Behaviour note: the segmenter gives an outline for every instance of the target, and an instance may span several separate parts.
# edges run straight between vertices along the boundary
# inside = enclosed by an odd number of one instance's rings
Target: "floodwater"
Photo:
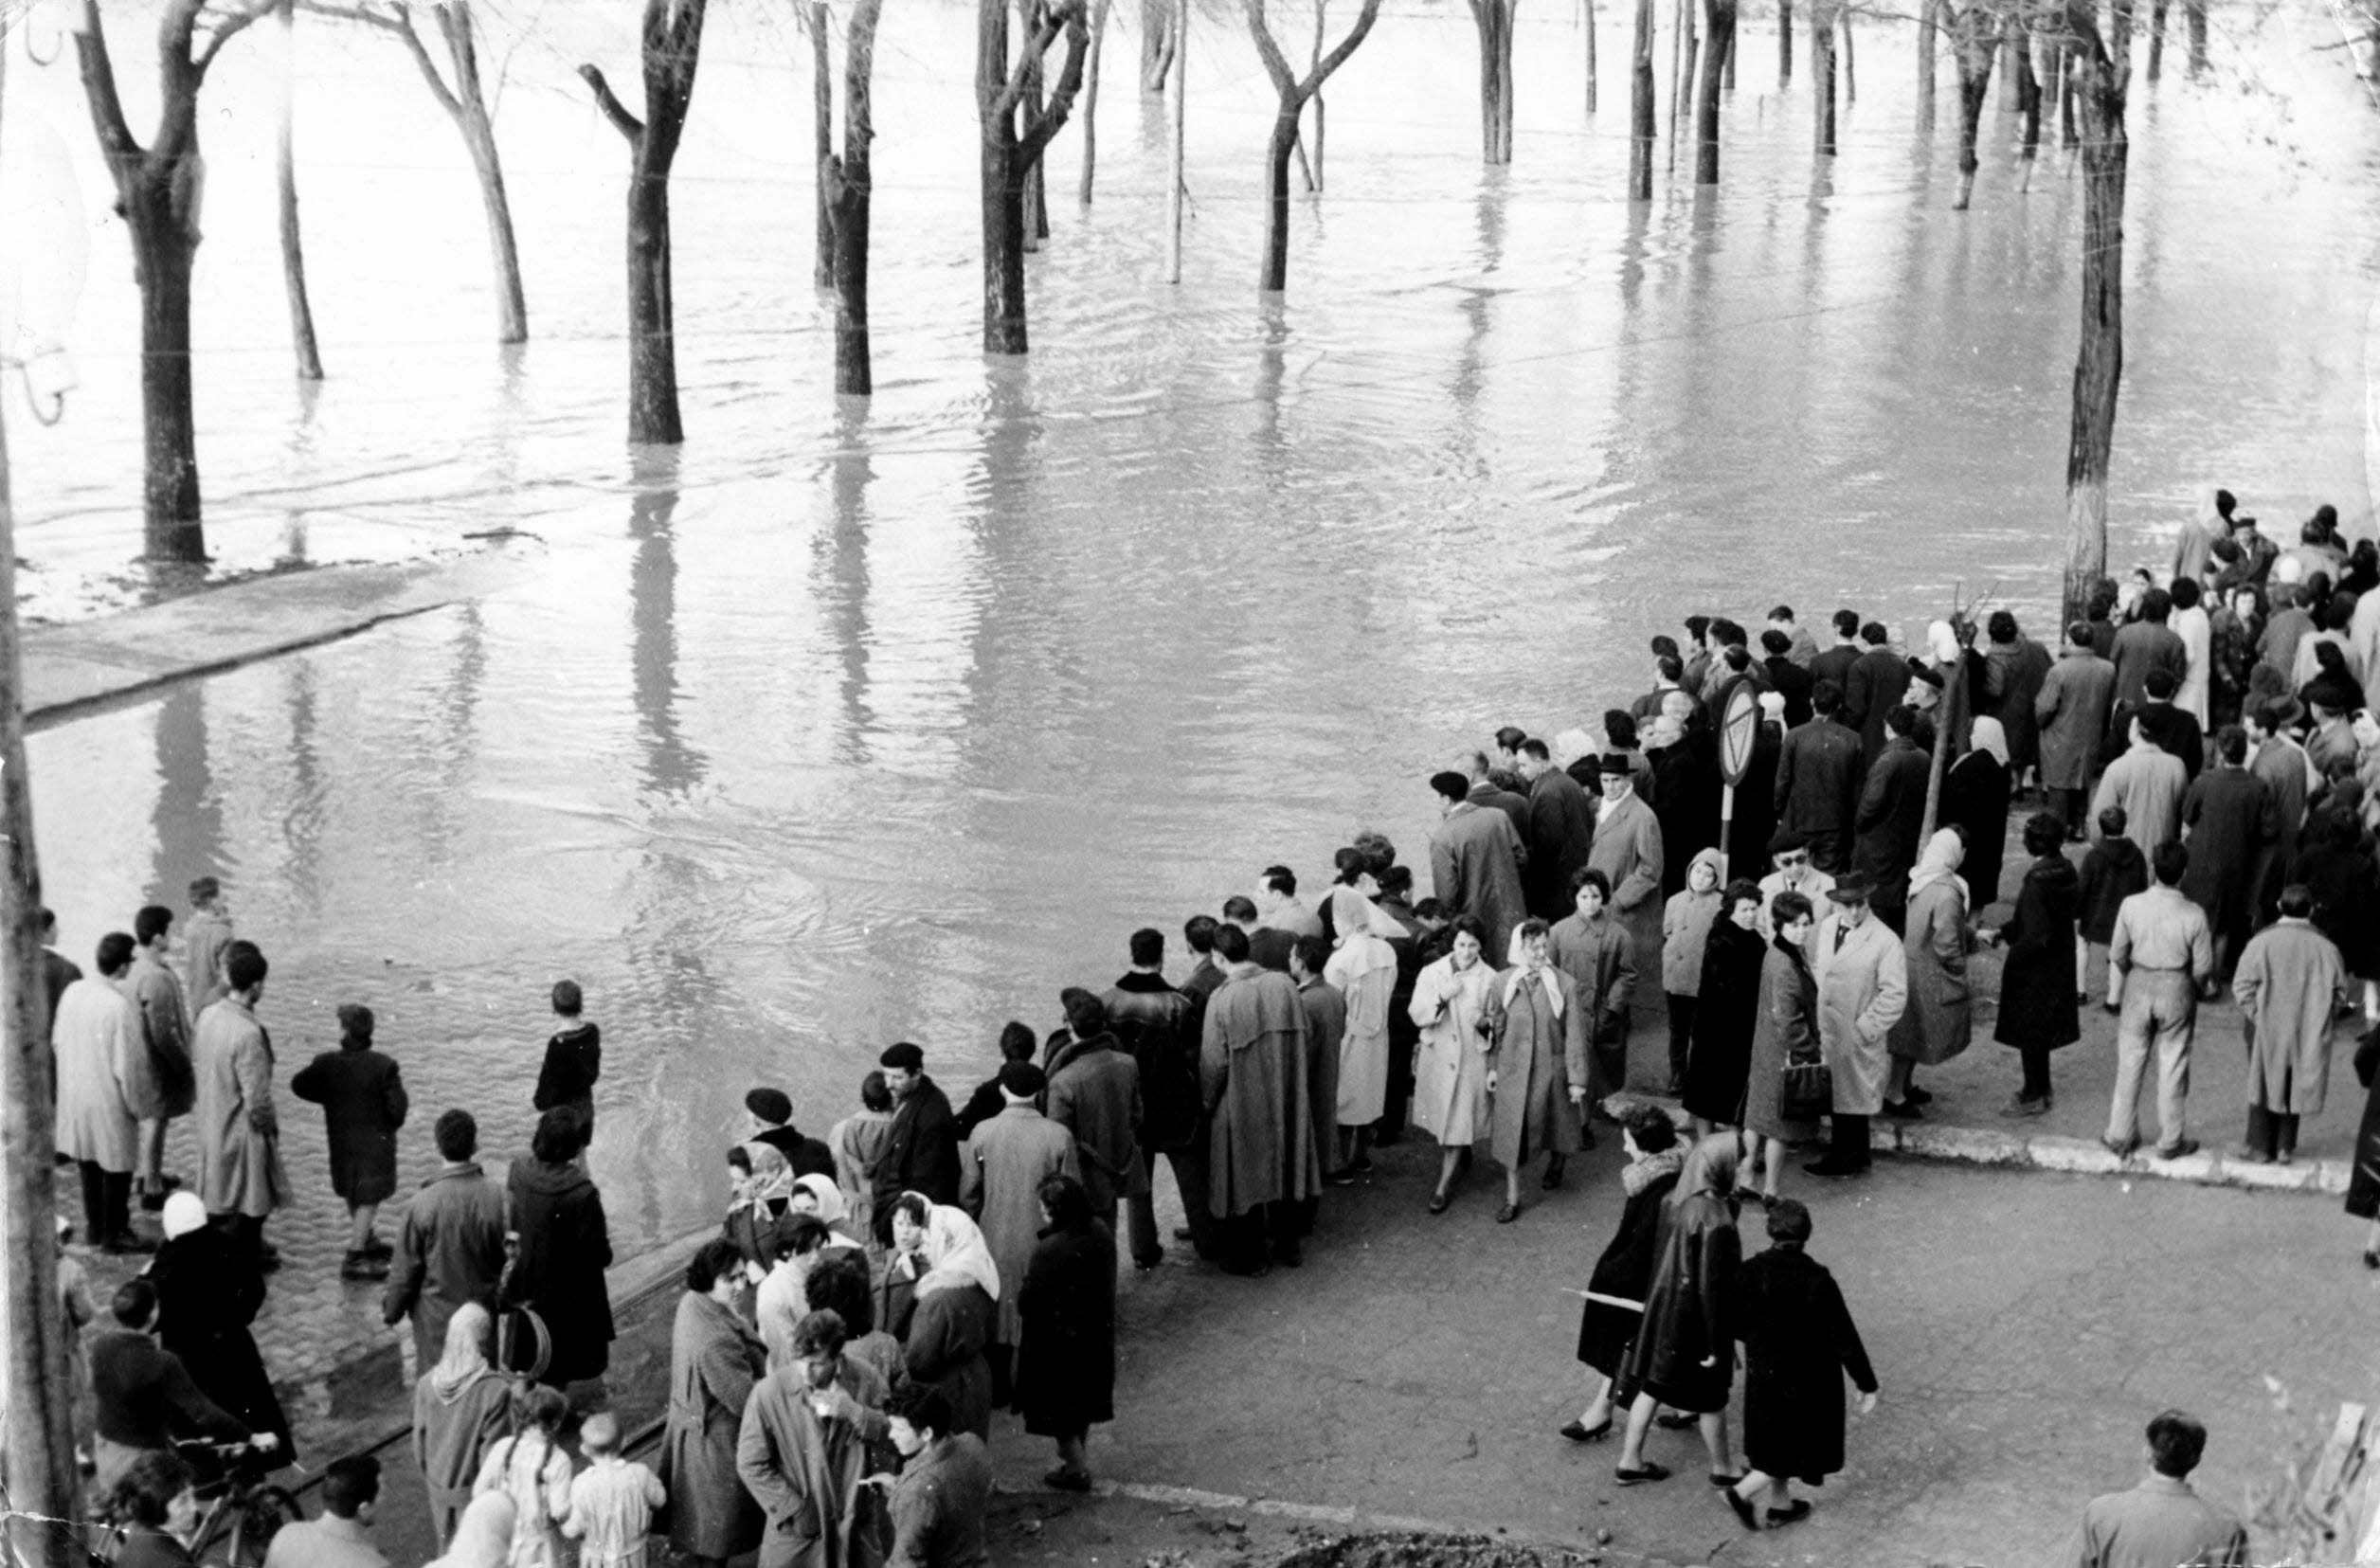
[[[1747,19],[1717,190],[1669,175],[1650,206],[1625,202],[1624,42],[1604,7],[1602,113],[1583,115],[1577,19],[1555,5],[1523,9],[1517,162],[1478,166],[1470,28],[1461,8],[1397,0],[1330,91],[1325,195],[1297,201],[1287,300],[1254,293],[1266,81],[1240,27],[1202,22],[1191,47],[1192,223],[1181,286],[1159,279],[1163,115],[1136,90],[1131,32],[1110,36],[1095,205],[1077,208],[1078,130],[1061,138],[1050,171],[1055,239],[1032,263],[1034,354],[1018,364],[981,358],[968,8],[895,0],[876,59],[875,400],[839,408],[829,388],[830,323],[810,287],[805,57],[790,33],[719,8],[675,187],[679,336],[689,443],[676,455],[625,450],[619,225],[625,152],[568,73],[584,57],[632,83],[630,7],[546,8],[555,28],[513,51],[502,117],[536,338],[510,357],[493,348],[481,234],[460,145],[398,53],[305,25],[299,171],[328,384],[294,388],[271,245],[267,33],[234,45],[211,88],[197,374],[209,528],[225,567],[416,555],[505,527],[534,535],[535,570],[510,591],[42,732],[31,750],[45,888],[73,952],[211,871],[276,966],[265,1011],[285,1068],[333,1041],[335,1002],[370,1002],[422,1108],[471,1105],[500,1147],[522,1143],[550,982],[578,977],[608,1045],[595,1163],[623,1251],[704,1221],[748,1086],[784,1083],[815,1128],[842,1114],[884,1042],[911,1037],[963,1093],[1008,1017],[1053,1022],[1060,986],[1112,979],[1130,929],[1211,909],[1276,858],[1324,881],[1331,849],[1369,823],[1422,860],[1433,766],[1502,722],[1553,733],[1643,688],[1645,639],[1692,609],[1853,606],[1902,625],[1992,585],[2042,632],[2057,585],[2081,204],[2070,154],[2046,147],[2025,194],[1997,108],[1973,212],[1956,214],[1949,67],[1939,133],[1916,136],[1906,29],[1863,20],[1839,158],[1812,166],[1807,74],[1779,88],[1772,22]],[[2281,533],[2324,499],[2365,533],[2364,343],[2380,216],[2379,122],[2320,8],[2290,0],[2270,13],[2218,4],[2209,69],[2135,78],[2125,382],[2116,458],[2115,561],[2157,559],[2205,485],[2225,482]],[[45,116],[93,218],[74,345],[84,383],[54,430],[9,415],[35,609],[88,606],[136,549],[137,441],[128,264],[65,65],[36,71],[10,63],[10,156],[38,156]],[[327,1213],[311,1115],[289,1114],[308,1213]],[[119,64],[136,78],[142,29],[118,26]]]

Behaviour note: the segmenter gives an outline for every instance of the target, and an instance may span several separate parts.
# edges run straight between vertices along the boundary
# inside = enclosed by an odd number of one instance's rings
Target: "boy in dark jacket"
[[[2120,1011],[2122,974],[2105,962],[2119,909],[2125,899],[2147,890],[2150,881],[2147,860],[2139,847],[2124,837],[2129,819],[2122,805],[2110,805],[2098,816],[2102,839],[2090,848],[2082,863],[2077,927],[2076,972],[2079,1002],[2087,1003],[2090,957],[2096,952],[2106,972],[2106,1009],[2111,1013]]]
[[[396,1181],[396,1134],[410,1108],[397,1062],[372,1047],[375,1019],[370,1008],[350,1002],[336,1009],[342,1034],[339,1049],[318,1054],[291,1082],[296,1097],[324,1106],[333,1189],[349,1207],[352,1235],[340,1275],[347,1280],[385,1280],[394,1250],[373,1233],[377,1208],[394,1193]]]

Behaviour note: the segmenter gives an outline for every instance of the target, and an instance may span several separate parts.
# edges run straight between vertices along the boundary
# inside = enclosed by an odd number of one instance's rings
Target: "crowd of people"
[[[376,1282],[417,1349],[416,1450],[447,1565],[557,1561],[640,1563],[651,1535],[695,1561],[977,1563],[993,1411],[1012,1408],[1056,1450],[1051,1487],[1088,1487],[1090,1428],[1112,1418],[1118,1253],[1145,1271],[1165,1255],[1152,1192],[1168,1166],[1185,1219],[1169,1239],[1235,1276],[1300,1266],[1325,1192],[1362,1180],[1377,1147],[1422,1133],[1440,1146],[1429,1213],[1447,1215],[1482,1153],[1502,1174],[1495,1221],[1512,1224],[1605,1129],[1626,1151],[1620,1221],[1588,1289],[1578,1351],[1601,1385],[1563,1436],[1589,1443],[1617,1432],[1620,1485],[1668,1477],[1645,1448],[1656,1425],[1699,1426],[1721,1500],[1753,1530],[1807,1517],[1793,1490],[1842,1468],[1846,1375],[1870,1409],[1878,1384],[1833,1277],[1808,1254],[1811,1212],[1781,1191],[1788,1148],[1822,1142],[1806,1171],[1847,1180],[1868,1170],[1871,1118],[1923,1116],[1921,1073],[1970,1048],[1974,950],[2006,947],[1994,1036],[2019,1054],[2009,1116],[2052,1108],[2051,1064],[2095,997],[2119,1018],[2108,1148],[2131,1157],[2153,1063],[2158,1159],[2190,1153],[2186,1096],[2198,1008],[2228,989],[2253,1062],[2237,1158],[2291,1161],[2300,1118],[2322,1108],[2338,1018],[2380,1019],[2380,736],[2361,684],[2380,664],[2380,555],[2340,544],[2327,508],[2282,551],[2219,493],[2168,571],[2107,582],[2049,649],[2004,609],[1935,622],[1905,651],[1877,619],[1838,610],[1825,647],[1778,604],[1758,629],[1700,614],[1650,642],[1650,689],[1588,731],[1504,730],[1428,780],[1439,808],[1424,892],[1384,835],[1354,834],[1320,897],[1285,864],[1182,927],[1188,973],[1168,982],[1164,932],[1137,930],[1113,984],[1061,992],[1058,1027],[1006,1026],[998,1072],[954,1102],[913,1042],[893,1044],[823,1139],[801,1133],[784,1090],[753,1089],[720,1234],[692,1258],[674,1325],[667,1432],[654,1470],[622,1458],[607,1418],[584,1421],[573,1465],[564,1394],[609,1364],[608,1231],[588,1163],[603,1041],[577,983],[556,984],[532,1146],[498,1186],[480,1167],[473,1115],[449,1108],[433,1126],[442,1167],[410,1200],[393,1244],[376,1233],[409,1105],[368,1008],[340,1008],[341,1041],[290,1082],[328,1118],[332,1186],[351,1216],[343,1275]],[[103,1487],[132,1487],[120,1518],[167,1518],[173,1433],[290,1445],[248,1329],[277,1261],[264,1222],[285,1201],[261,949],[234,936],[219,886],[200,880],[174,973],[171,910],[152,906],[97,945],[95,978],[51,953],[61,1155],[78,1167],[89,1239],[106,1253],[157,1255],[110,1304],[118,1327],[91,1343],[85,1447]],[[2380,1269],[2380,1096],[2373,1096],[2348,1209],[2373,1221],[2364,1261]],[[166,1124],[187,1114],[199,1136],[196,1186],[179,1191],[161,1166]],[[2150,1434],[2158,1476],[2182,1486],[2185,1416]],[[1746,1259],[1736,1218],[1762,1208],[1770,1248]],[[1746,1370],[1740,1451],[1726,1424],[1739,1343]],[[133,1194],[163,1218],[162,1247],[133,1229]],[[1750,733],[1722,740],[1740,691],[1756,698]],[[1626,1089],[1675,1095],[1677,1115]],[[2376,1032],[2355,1063],[2371,1083]]]

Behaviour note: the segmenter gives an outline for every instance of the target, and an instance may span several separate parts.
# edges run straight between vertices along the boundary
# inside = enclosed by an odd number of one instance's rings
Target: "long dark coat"
[[[1977,912],[1997,899],[2006,849],[2011,785],[2010,769],[1988,751],[1972,749],[1946,769],[1939,802],[1938,821],[1963,830],[1966,848],[1957,874],[1968,889],[1968,909]]]
[[[1617,1229],[1595,1267],[1587,1288],[1595,1293],[1643,1302],[1652,1271],[1665,1201],[1676,1186],[1679,1172],[1672,1170],[1659,1176],[1625,1202]],[[1627,1350],[1642,1324],[1642,1313],[1590,1301],[1583,1305],[1577,1359],[1609,1377],[1617,1377]]]
[[[2036,859],[2028,869],[2019,892],[2013,917],[2004,928],[2007,951],[1994,1039],[2006,1045],[2062,1047],[2080,1040],[2074,944],[2080,876],[2069,860],[2055,852]]]
[[[1703,849],[1716,847],[1722,787],[1716,738],[1698,719],[1674,745],[1647,752],[1655,779],[1654,812],[1662,831],[1664,870],[1662,891],[1665,897],[1683,890],[1691,860]]]
[[[1093,1218],[1075,1230],[1043,1230],[1018,1293],[1022,1322],[1016,1375],[1016,1402],[1029,1434],[1055,1437],[1071,1436],[1113,1418],[1116,1253],[1113,1235],[1105,1223]]]
[[[321,1053],[295,1075],[290,1090],[297,1098],[324,1106],[333,1193],[352,1205],[378,1204],[396,1191],[396,1133],[406,1118],[409,1103],[396,1060],[367,1046]]]
[[[2218,766],[2199,775],[2184,797],[2180,818],[2188,833],[2189,863],[2179,890],[2205,910],[2214,935],[2230,938],[2228,959],[2235,961],[2254,924],[2256,879],[2265,853],[2278,835],[2278,815],[2270,787],[2245,767]]]
[[[2035,764],[2040,754],[2040,734],[2035,706],[2039,693],[2055,660],[2042,644],[2021,635],[2014,643],[1992,643],[1986,652],[1987,675],[1978,711],[1998,718],[2003,726],[2012,767],[2020,770]]]
[[[1758,877],[1769,866],[1768,844],[1776,832],[1776,785],[1786,732],[1779,725],[1764,718],[1756,728],[1754,745],[1743,779],[1736,793],[1734,812],[1726,842],[1730,877]]]
[[[2380,1027],[2369,1032],[2358,1044],[2353,1056],[2353,1068],[2359,1081],[2368,1091],[2355,1145],[2354,1161],[2345,1205],[2348,1215],[2368,1220],[2380,1216]]]
[[[1731,1201],[1710,1192],[1673,1197],[1665,1204],[1654,1266],[1646,1293],[1643,1325],[1629,1351],[1626,1382],[1680,1412],[1708,1413],[1725,1408],[1733,1367],[1729,1307],[1741,1253]],[[1715,1355],[1716,1364],[1705,1369],[1700,1362]]]
[[[729,1307],[691,1290],[680,1297],[673,1323],[669,1402],[658,1473],[669,1492],[669,1540],[680,1553],[724,1559],[754,1549],[762,1538],[763,1516],[736,1474],[736,1451],[742,1415],[765,1366],[764,1350]]]
[[[538,1314],[551,1337],[551,1357],[543,1381],[553,1387],[600,1375],[608,1367],[608,1346],[616,1334],[604,1272],[613,1259],[601,1197],[591,1178],[576,1163],[552,1164],[523,1159],[511,1164],[507,1189],[512,1228],[520,1240],[506,1306],[527,1307]]]
[[[1848,849],[1865,763],[1859,733],[1832,718],[1821,718],[1788,732],[1782,744],[1772,793],[1779,827],[1812,842],[1814,865],[1830,873],[1842,871]],[[1745,855],[1765,855],[1766,847],[1740,835],[1738,841]]]
[[[1905,907],[1908,878],[1918,853],[1930,766],[1928,755],[1904,737],[1894,737],[1876,757],[1869,769],[1855,822],[1856,838],[1851,858],[1852,869],[1874,879],[1873,904],[1878,910],[1898,911]]]
[[[934,1204],[957,1205],[962,1177],[956,1124],[947,1097],[930,1076],[923,1076],[896,1108],[882,1155],[875,1167],[872,1193],[876,1238],[880,1245],[890,1246],[892,1210],[902,1192],[915,1191]]]
[[[953,1431],[969,1432],[988,1441],[992,1406],[991,1375],[985,1351],[995,1341],[999,1317],[996,1304],[979,1284],[967,1283],[916,1293],[904,1343],[904,1368],[910,1382],[938,1387],[951,1405]]]
[[[1212,1214],[1223,1218],[1250,1213],[1270,1202],[1300,1200],[1321,1192],[1321,1161],[1314,1142],[1315,1113],[1309,1102],[1308,1019],[1294,982],[1285,974],[1241,964],[1207,1003],[1201,1050],[1201,1090],[1211,1118],[1209,1199]]]
[[[1754,1470],[1815,1486],[1843,1467],[1845,1409],[1842,1383],[1845,1372],[1864,1394],[1877,1389],[1877,1380],[1835,1280],[1825,1267],[1807,1257],[1798,1247],[1774,1247],[1743,1263],[1736,1276],[1731,1317],[1745,1350],[1743,1458]]]
[[[2380,877],[2369,854],[2355,844],[2337,845],[2319,834],[2311,836],[2290,870],[2290,880],[2305,884],[2314,901],[2314,923],[2338,946],[2350,974],[2363,980],[2380,979]]]
[[[2041,781],[2046,789],[2086,790],[2097,774],[2105,741],[2116,680],[2115,665],[2093,652],[2069,648],[2063,651],[2046,677],[2033,704],[2039,730]]]
[[[1782,1073],[1789,1057],[1815,1060],[1821,1055],[1816,1018],[1817,989],[1814,976],[1800,947],[1781,934],[1771,942],[1763,957],[1745,1096],[1744,1129],[1758,1135],[1787,1141],[1810,1135],[1811,1125],[1786,1121],[1781,1110]]]
[[[1528,859],[1524,881],[1529,910],[1542,919],[1558,920],[1571,912],[1573,902],[1569,879],[1589,862],[1596,822],[1596,803],[1578,783],[1560,768],[1547,767],[1529,787],[1526,843]]]
[[[1734,1126],[1741,1124],[1758,1014],[1767,945],[1757,930],[1745,931],[1723,916],[1714,922],[1706,945],[1683,1100],[1686,1112],[1711,1122]]]
[[[1449,914],[1469,913],[1479,918],[1486,929],[1489,956],[1502,955],[1512,928],[1527,916],[1527,906],[1521,872],[1527,852],[1509,814],[1495,807],[1467,801],[1450,811],[1431,838],[1430,855],[1433,892]]]
[[[249,1327],[267,1296],[263,1276],[223,1231],[209,1224],[163,1243],[145,1272],[157,1290],[156,1324],[159,1344],[179,1359],[201,1393],[252,1432],[273,1432],[282,1443],[281,1463],[293,1459],[288,1423]]]

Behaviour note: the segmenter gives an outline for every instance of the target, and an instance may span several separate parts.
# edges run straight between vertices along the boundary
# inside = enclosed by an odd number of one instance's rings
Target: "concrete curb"
[[[2353,1171],[2351,1160],[2326,1159],[2281,1164],[2261,1164],[2205,1150],[2173,1160],[2158,1159],[2146,1148],[2120,1159],[2098,1142],[2047,1134],[2028,1136],[2008,1131],[1878,1119],[1871,1119],[1873,1151],[1882,1154],[2006,1168],[2031,1168],[2076,1175],[2165,1180],[2247,1190],[2344,1196]],[[1686,1115],[1678,1102],[1658,1096],[1625,1096],[1658,1103],[1677,1118]]]

